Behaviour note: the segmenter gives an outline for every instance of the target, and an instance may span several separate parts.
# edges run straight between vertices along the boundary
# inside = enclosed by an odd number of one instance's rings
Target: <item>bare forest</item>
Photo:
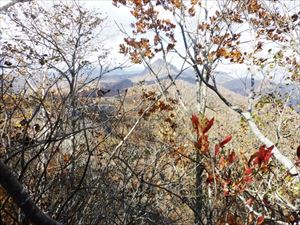
[[[300,225],[300,2],[295,0],[62,0],[2,0],[0,4],[0,225],[257,225]]]

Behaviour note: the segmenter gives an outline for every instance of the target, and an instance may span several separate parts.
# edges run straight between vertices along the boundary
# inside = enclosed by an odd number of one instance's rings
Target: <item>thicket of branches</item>
[[[296,8],[290,11],[284,2],[251,0],[247,1],[225,0],[208,1],[154,0],[115,0],[111,2],[119,7],[129,7],[134,21],[129,31],[119,26],[125,37],[119,51],[128,56],[133,63],[143,63],[156,81],[156,85],[136,86],[113,97],[106,97],[101,85],[101,78],[110,72],[123,66],[111,63],[102,34],[106,21],[101,13],[86,8],[77,1],[68,1],[45,5],[38,1],[15,1],[0,7],[1,18],[7,25],[1,25],[0,48],[1,90],[0,97],[1,114],[0,121],[0,224],[162,224],[236,224],[296,224],[300,221],[299,208],[300,183],[298,169],[300,157],[299,136],[299,114],[289,104],[290,96],[281,96],[273,92],[267,93],[256,87],[255,78],[259,73],[266,79],[276,76],[278,69],[290,84],[299,85],[299,31],[300,15]],[[251,82],[248,92],[247,105],[240,105],[227,95],[217,82],[217,68],[224,64],[233,66],[246,64]],[[184,94],[178,78],[186,71],[194,71],[195,85],[191,86],[192,100]],[[163,76],[151,63],[156,57],[164,59]],[[176,73],[169,67],[173,57],[180,58],[182,63]]]

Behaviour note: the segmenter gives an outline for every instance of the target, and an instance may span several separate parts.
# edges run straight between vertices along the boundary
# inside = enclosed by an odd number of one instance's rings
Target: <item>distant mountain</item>
[[[294,108],[295,108],[296,111],[300,112],[300,89],[299,85],[295,84],[283,84],[285,83],[278,84],[274,82],[268,80],[264,81],[258,80],[254,80],[255,85],[254,86],[254,90],[262,95],[274,95],[274,97],[282,99],[284,102],[287,98],[288,100],[288,105]],[[244,78],[231,80],[222,84],[223,87],[229,90],[242,96],[248,96],[251,89],[251,79],[247,77]]]
[[[111,90],[104,96],[113,96],[135,85],[141,81],[145,82],[145,85],[152,85],[156,83],[156,79],[153,72],[158,76],[161,81],[165,81],[169,80],[168,71],[174,79],[180,72],[175,66],[160,59],[158,59],[151,63],[152,72],[149,68],[139,71],[132,71],[130,72],[121,70],[116,70],[104,76],[101,82],[101,86],[106,90]],[[246,97],[249,95],[251,88],[251,81],[250,77],[235,78],[225,71],[214,71],[214,78],[218,86],[224,91],[229,90],[228,95]],[[300,103],[300,93],[298,85],[288,85],[280,84],[280,85],[270,81],[265,81],[254,79],[254,90],[262,94],[268,94],[271,92],[275,93],[283,98],[290,94],[289,106],[297,107]],[[193,69],[188,69],[182,72],[179,77],[176,78],[178,82],[182,81],[187,85],[195,85],[195,73]]]
[[[125,90],[133,86],[133,82],[129,79],[124,79],[119,81],[118,81],[114,83],[101,83],[102,85],[105,89],[109,89],[111,91],[106,95],[109,96],[113,96],[117,95],[121,93]]]
[[[101,82],[101,88],[96,88],[98,89],[93,88],[89,90],[88,89],[83,91],[81,91],[80,95],[86,97],[97,97],[101,96],[108,97],[115,96],[122,93],[127,89],[132,87],[133,85],[133,83],[128,79],[123,79],[119,80],[110,82]]]
[[[180,73],[179,69],[178,69],[173,65],[169,63],[166,63],[163,59],[159,59],[151,63],[151,69],[147,68],[146,68],[142,71],[139,73],[137,72],[128,76],[125,77],[135,83],[142,81],[143,81],[147,84],[152,84],[156,83],[155,79],[156,79],[153,73],[153,72],[158,76],[160,80],[169,80],[168,73],[169,71],[169,73],[173,79],[182,80],[187,82],[191,84],[195,84],[195,73],[193,69],[188,69]],[[227,73],[223,71],[216,71],[214,74],[217,84],[221,85],[226,82],[229,81],[233,80],[234,78]]]
[[[90,78],[93,79],[96,77],[99,77],[101,74],[101,80],[118,80],[126,78],[133,76],[137,76],[136,75],[141,73],[141,70],[131,70],[119,68],[114,70],[108,71],[101,71],[101,69],[99,68],[94,68],[90,69],[85,69],[85,74],[89,75]]]
[[[222,71],[216,71],[214,74],[214,76],[215,80],[218,85],[224,86],[224,83],[228,82],[235,79],[235,78],[230,75],[226,72]]]
[[[157,74],[158,76],[162,75],[164,76],[168,74],[168,69],[170,73],[171,74],[178,74],[179,71],[178,70],[175,66],[169,63],[167,63],[162,59],[158,59],[152,63],[151,64],[151,71],[149,68],[145,68],[141,73],[142,75],[146,75],[153,72]]]
[[[220,71],[215,71],[214,74],[214,78],[217,84],[222,86],[223,84],[224,83],[233,80],[234,78],[227,73],[228,72]],[[192,84],[195,84],[195,73],[193,69],[188,69],[181,74],[178,79],[186,81]]]
[[[233,79],[231,80],[223,83],[222,86],[227,89],[235,93],[239,94],[243,96],[248,96],[251,89],[251,79],[248,77],[243,77],[245,78]],[[261,82],[260,80],[254,80],[254,90],[258,90],[256,89],[260,86]]]
[[[175,77],[179,72],[177,68],[173,65],[169,63],[167,63],[163,60],[161,59],[157,59],[157,60],[151,63],[151,66],[150,64],[151,69],[147,68],[146,68],[139,73],[133,74],[130,76],[128,76],[128,79],[132,80],[135,83],[142,81],[153,83],[155,82],[155,75],[157,76],[162,80],[166,79],[168,75],[168,70],[172,77]]]
[[[266,94],[272,94],[280,98],[285,101],[286,100],[288,99],[288,104],[289,106],[294,108],[297,112],[300,112],[300,86],[296,84],[274,84],[273,86],[265,90]]]

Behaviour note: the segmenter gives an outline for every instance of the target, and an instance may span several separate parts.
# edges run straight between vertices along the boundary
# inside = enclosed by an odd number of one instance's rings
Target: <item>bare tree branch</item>
[[[2,13],[6,11],[11,7],[16,4],[19,3],[29,2],[33,0],[14,0],[0,7],[0,13]]]
[[[10,168],[1,160],[0,161],[0,169],[1,173],[0,180],[0,184],[14,200],[16,203],[23,211],[30,221],[37,225],[58,225],[60,224],[42,212],[36,205],[31,198],[29,194],[18,180],[17,178]]]

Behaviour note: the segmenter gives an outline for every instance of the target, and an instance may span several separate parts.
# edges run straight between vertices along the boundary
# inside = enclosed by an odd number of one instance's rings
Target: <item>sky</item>
[[[108,28],[105,33],[107,40],[108,46],[112,47],[112,51],[117,58],[122,58],[122,56],[118,53],[119,49],[119,44],[122,43],[124,37],[115,25],[116,23],[125,27],[130,34],[130,25],[133,21],[129,9],[125,7],[120,7],[118,8],[112,5],[112,0],[80,0],[83,2],[89,7],[93,8],[97,8],[101,11],[107,16]],[[240,76],[244,76],[247,72],[247,66],[243,65],[234,65],[230,64],[230,65],[221,64],[218,69],[225,72],[231,73],[231,75],[239,77]],[[283,0],[288,10],[296,10],[300,11],[300,0]],[[216,0],[208,0],[208,7],[211,12],[216,9]],[[175,65],[181,65],[181,60],[176,56],[171,56],[170,61]],[[164,12],[163,16],[167,18],[173,15],[168,15]],[[179,46],[179,50],[182,50],[184,48]],[[141,68],[136,66],[135,69]],[[180,42],[176,44],[181,44]]]
[[[116,25],[123,26],[127,29],[128,33],[130,33],[130,24],[133,22],[132,17],[128,8],[124,7],[117,8],[112,4],[112,0],[80,0],[80,2],[85,4],[88,8],[95,9],[99,9],[99,11],[103,13],[103,16],[107,18],[105,28],[102,34],[104,38],[105,46],[110,49],[113,58],[118,61],[123,61],[125,60],[124,56],[119,53],[119,44],[123,42],[124,37]],[[225,65],[220,65],[218,69],[226,72],[229,71],[232,75],[236,76],[247,73],[247,69],[246,66],[240,65],[231,65],[229,66]],[[295,8],[295,7],[300,9],[299,4],[300,0],[295,0],[297,1],[292,1],[291,8]],[[176,57],[172,57],[171,61],[174,65],[180,65],[180,61],[178,60],[178,56]],[[42,3],[49,4],[55,2],[55,0],[41,0]],[[142,68],[142,66],[135,66],[128,69],[129,70],[137,70]],[[10,1],[4,0],[0,0],[0,6],[9,2]],[[216,1],[207,1],[211,4]],[[168,17],[168,14],[163,16]]]
[[[101,35],[102,35],[101,39],[103,39],[105,43],[105,47],[110,49],[111,54],[113,58],[117,61],[123,62],[125,59],[125,57],[119,53],[119,46],[123,41],[124,37],[116,25],[117,24],[125,27],[129,30],[132,19],[130,16],[130,10],[124,7],[120,8],[114,6],[111,0],[79,0],[87,7],[96,10],[102,13],[105,18],[107,18],[105,22],[105,27]],[[42,2],[46,4],[53,4],[56,0],[41,0],[38,2]],[[0,0],[0,6],[6,4],[11,1],[5,0]],[[133,70],[143,68],[140,66],[133,68]],[[127,69],[132,71],[132,67]],[[1,19],[0,21],[0,27],[1,25]]]

